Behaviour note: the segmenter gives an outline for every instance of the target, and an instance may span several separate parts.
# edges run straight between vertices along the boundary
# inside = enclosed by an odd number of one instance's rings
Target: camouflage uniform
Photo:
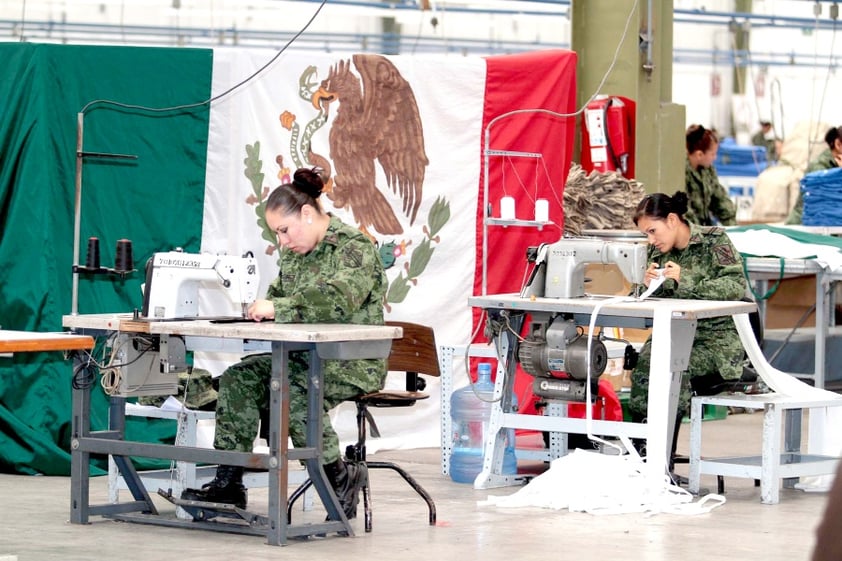
[[[325,237],[312,251],[303,256],[286,250],[281,257],[281,273],[268,289],[267,298],[274,303],[275,321],[282,323],[339,323],[380,325],[384,324],[383,305],[387,281],[379,255],[374,245],[359,231],[342,223],[338,218],[332,216]],[[251,451],[259,420],[268,418],[268,384],[271,374],[271,355],[252,355],[228,368],[221,378],[216,414],[215,448],[227,450]],[[384,386],[386,371],[385,359],[345,360],[324,361],[323,464],[331,463],[340,458],[338,438],[330,423],[327,412],[340,403],[361,394],[379,390]],[[290,416],[289,433],[295,446],[304,446],[306,442],[308,352],[291,352],[289,362],[290,396]]]
[[[724,187],[720,183],[714,167],[696,169],[691,166],[689,160],[686,160],[685,179],[685,187],[688,197],[688,210],[685,217],[688,222],[709,226],[714,224],[711,215],[717,219],[722,226],[736,225],[736,210]]]
[[[665,255],[650,245],[648,259],[663,268],[667,261],[673,261],[681,267],[679,284],[669,278],[653,293],[652,297],[669,298],[719,300],[741,300],[745,295],[747,286],[742,267],[741,257],[721,227],[706,227],[690,224],[690,244],[683,250],[673,249]],[[731,316],[725,316],[699,320],[689,361],[688,374],[693,377],[719,372],[724,379],[737,379],[742,373],[744,351]],[[632,385],[629,406],[637,419],[646,418],[651,347],[651,338],[643,345],[637,365],[632,374]],[[688,375],[683,377],[679,408],[680,412],[686,410],[690,397]]]
[[[839,166],[838,165],[830,149],[826,149],[814,160],[810,162],[806,170],[805,174],[817,171],[832,169]],[[786,219],[786,224],[801,224],[803,217],[803,193],[799,191],[798,197],[795,205]]]

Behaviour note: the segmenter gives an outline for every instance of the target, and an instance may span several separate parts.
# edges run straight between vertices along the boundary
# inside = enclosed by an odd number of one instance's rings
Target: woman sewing
[[[685,217],[688,203],[687,194],[679,191],[671,197],[663,193],[650,194],[643,198],[637,207],[632,221],[648,239],[648,266],[644,280],[645,287],[662,278],[664,283],[652,293],[652,297],[709,300],[740,300],[746,295],[747,285],[742,271],[741,257],[721,227],[707,227],[689,223]],[[731,316],[699,320],[679,400],[679,415],[683,415],[689,404],[691,386],[712,385],[723,380],[738,379],[742,374],[744,351]],[[646,418],[651,347],[651,339],[645,342],[633,373],[629,407],[634,419],[639,422]]]
[[[282,323],[339,323],[384,325],[383,306],[387,281],[379,254],[371,241],[358,230],[344,224],[337,218],[323,211],[319,199],[325,184],[316,170],[298,168],[291,183],[281,185],[271,192],[266,202],[265,219],[268,226],[276,234],[281,248],[281,273],[269,288],[265,299],[255,301],[248,309],[248,318],[256,321],[271,320]],[[386,375],[385,359],[324,361],[323,467],[348,518],[355,517],[359,493],[367,478],[364,464],[345,463],[340,455],[338,438],[326,413],[341,402],[383,388]],[[259,421],[266,418],[268,410],[268,384],[271,374],[271,355],[253,355],[230,367],[221,376],[216,412],[215,449],[251,452]],[[306,446],[308,353],[290,352],[289,434],[295,447]],[[245,509],[247,494],[242,482],[243,467],[220,465],[213,480],[200,490],[186,489],[182,499],[233,504]]]

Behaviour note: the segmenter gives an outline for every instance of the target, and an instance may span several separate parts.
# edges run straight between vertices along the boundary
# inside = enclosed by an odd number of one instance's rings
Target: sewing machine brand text
[[[576,257],[576,249],[553,249],[553,255],[559,257]]]
[[[162,266],[184,268],[200,268],[202,263],[198,260],[165,258],[161,257],[159,261],[159,265]]]

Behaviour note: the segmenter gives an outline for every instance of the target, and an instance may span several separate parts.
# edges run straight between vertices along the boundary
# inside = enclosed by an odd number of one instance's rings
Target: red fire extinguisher
[[[582,167],[587,171],[617,171],[627,178],[634,178],[635,126],[635,101],[619,96],[599,96],[587,105],[583,115],[582,151],[580,159]]]

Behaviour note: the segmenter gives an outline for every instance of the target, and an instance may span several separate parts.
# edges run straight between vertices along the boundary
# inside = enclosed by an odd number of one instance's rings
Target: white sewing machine
[[[585,268],[588,263],[615,264],[631,284],[642,284],[647,266],[647,251],[646,244],[638,243],[603,241],[595,238],[569,238],[565,237],[552,244],[543,244],[537,247],[534,253],[535,266],[529,279],[521,292],[521,297],[575,298],[585,296]]]
[[[257,299],[260,278],[255,258],[249,253],[241,257],[206,253],[192,254],[176,251],[156,253],[147,263],[142,312],[144,318],[156,320],[160,319],[199,318],[199,299],[200,289],[217,292],[224,291],[228,299],[240,309],[236,312],[244,317],[247,306]]]

